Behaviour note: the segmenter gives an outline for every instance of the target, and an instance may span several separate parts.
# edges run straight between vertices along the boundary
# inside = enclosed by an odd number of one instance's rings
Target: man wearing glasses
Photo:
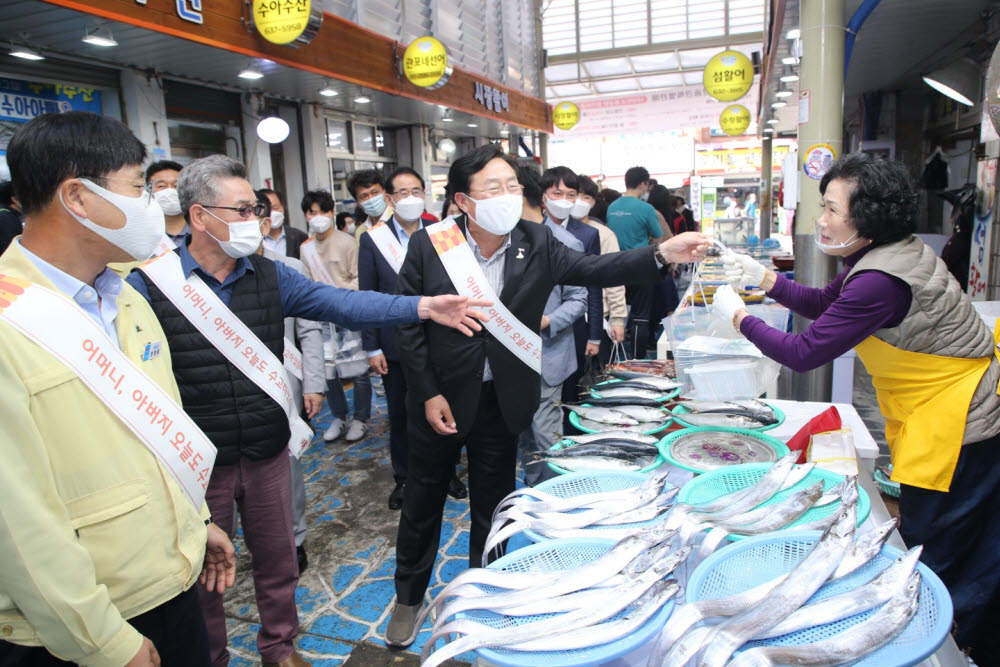
[[[341,289],[311,281],[288,267],[255,254],[262,241],[259,217],[265,212],[248,180],[243,164],[218,154],[192,162],[183,169],[178,184],[180,203],[191,229],[190,243],[148,262],[129,276],[128,282],[149,301],[164,330],[184,408],[219,451],[205,497],[214,522],[227,533],[233,532],[234,501],[240,512],[246,543],[252,554],[254,585],[261,621],[257,645],[265,665],[309,665],[295,650],[293,642],[299,627],[294,594],[299,575],[291,515],[289,458],[286,448],[306,445],[311,433],[283,397],[284,317],[334,322],[351,329],[419,321],[425,317],[467,331],[478,328],[467,310],[468,300],[441,301],[441,297],[403,297]],[[201,594],[213,666],[228,665],[226,622],[221,595],[203,588]]]
[[[464,339],[437,325],[412,323],[396,327],[396,343],[406,379],[409,445],[408,474],[397,539],[396,604],[386,631],[388,646],[407,647],[420,631],[415,622],[432,572],[440,538],[442,512],[456,452],[465,445],[468,460],[471,526],[469,566],[480,567],[492,514],[500,500],[514,489],[518,434],[528,427],[540,401],[540,328],[545,305],[555,284],[603,287],[659,280],[659,267],[670,262],[689,262],[706,255],[707,238],[699,234],[682,234],[659,246],[597,256],[575,251],[556,241],[548,227],[521,219],[523,199],[514,161],[495,144],[487,144],[452,162],[447,185],[463,215],[414,232],[398,277],[399,294],[477,294],[497,296],[483,330]]]

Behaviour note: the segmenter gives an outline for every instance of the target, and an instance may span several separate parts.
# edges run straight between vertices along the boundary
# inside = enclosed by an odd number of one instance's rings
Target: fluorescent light
[[[923,81],[942,94],[967,106],[974,106],[973,98],[979,93],[979,86],[982,79],[977,67],[971,63],[964,60],[959,60],[947,66],[923,76]]]
[[[366,104],[371,102],[371,98],[370,98],[366,96],[362,95],[355,98],[354,97],[354,102],[360,104]]]
[[[248,67],[238,73],[238,77],[243,79],[252,80],[256,80],[261,78],[265,75],[259,71]]]
[[[320,95],[327,97],[333,97],[339,95],[338,91],[333,88],[329,85],[328,85],[318,91]]]
[[[270,144],[280,143],[288,137],[290,130],[288,123],[279,117],[271,116],[263,119],[257,124],[256,133],[260,139]]]
[[[779,122],[778,119],[774,118],[766,120],[766,123],[771,125],[776,124]]]
[[[100,47],[111,47],[118,46],[118,42],[114,38],[109,27],[105,29],[96,29],[92,32],[85,32],[85,36],[80,40],[86,43]]]
[[[471,123],[467,123],[467,127],[474,128],[478,127],[478,125],[477,123],[469,122]]]
[[[444,116],[440,119],[444,122],[453,122],[454,120],[455,119],[449,116]]]
[[[35,51],[26,47],[13,47],[9,54],[9,55],[27,60],[36,61],[43,60],[44,57]]]
[[[772,134],[774,133],[774,129],[769,127],[763,129],[762,132],[768,134]]]
[[[793,56],[789,56],[782,59],[782,64],[787,65],[794,65],[798,64],[798,58]]]
[[[786,102],[778,101],[771,104],[772,109],[773,108],[782,108],[788,105]]]
[[[780,77],[780,81],[786,83],[795,82],[799,80],[799,76],[795,74],[791,74]]]
[[[501,129],[500,131],[500,135],[503,136],[509,136],[509,130],[505,129]]]
[[[775,93],[775,94],[777,98],[786,98],[792,96],[792,91],[784,90],[780,90]]]
[[[791,29],[786,34],[787,39],[798,39],[801,33],[799,29]]]

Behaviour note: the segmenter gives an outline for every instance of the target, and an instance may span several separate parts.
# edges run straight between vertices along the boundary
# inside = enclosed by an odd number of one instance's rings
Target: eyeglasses
[[[490,188],[477,190],[470,190],[470,192],[482,192],[487,194],[491,197],[495,197],[504,194],[521,195],[524,187],[519,184],[509,184],[505,187],[501,186],[494,186]]]
[[[410,196],[421,198],[424,196],[425,192],[423,188],[415,188],[411,189],[404,189],[398,190],[392,193],[392,196],[395,197],[406,198]]]
[[[211,205],[201,205],[207,209],[222,209],[236,211],[240,217],[246,219],[252,217],[260,218],[263,214],[265,210],[265,206],[262,204],[245,204],[238,207]]]

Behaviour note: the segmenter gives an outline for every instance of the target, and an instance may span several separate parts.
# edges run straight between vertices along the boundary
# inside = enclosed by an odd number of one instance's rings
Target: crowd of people
[[[493,508],[514,486],[518,454],[548,447],[563,424],[556,404],[585,358],[610,355],[610,346],[648,330],[650,317],[640,295],[627,313],[625,292],[668,281],[674,266],[703,258],[708,246],[667,193],[662,213],[641,198],[656,187],[643,168],[629,170],[627,191],[609,204],[594,182],[565,168],[526,169],[492,143],[454,160],[441,222],[425,209],[428,188],[420,173],[403,165],[388,176],[370,169],[353,174],[347,186],[358,210],[338,212],[329,191],[308,191],[300,205],[307,233],[293,226],[282,192],[253,188],[244,165],[224,155],[147,165],[147,150],[125,125],[85,111],[39,116],[17,131],[7,149],[13,195],[7,213],[16,227],[0,260],[0,380],[5,388],[0,485],[0,665],[226,665],[229,659],[223,595],[238,577],[252,577],[261,623],[256,643],[264,665],[308,665],[293,643],[298,631],[295,587],[305,567],[306,501],[300,455],[313,436],[308,424],[327,400],[333,420],[321,437],[355,442],[367,436],[371,413],[372,371],[383,380],[389,413],[389,452],[395,482],[387,508],[400,510],[395,603],[385,643],[406,647],[417,633],[414,623],[437,553],[445,496],[471,498],[470,564],[479,565]],[[237,575],[232,541],[238,512],[253,571]],[[347,340],[360,330],[361,365],[330,364]],[[462,449],[467,457],[468,489],[456,474]],[[344,382],[353,382],[353,411],[348,409]],[[529,484],[545,476],[529,465]]]

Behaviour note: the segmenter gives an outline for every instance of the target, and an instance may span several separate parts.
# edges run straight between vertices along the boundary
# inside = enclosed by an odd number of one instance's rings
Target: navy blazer
[[[397,275],[377,247],[368,233],[363,233],[359,240],[358,271],[359,289],[381,292],[387,294],[396,294]],[[394,327],[388,326],[374,329],[366,329],[362,331],[362,339],[363,349],[368,352],[380,349],[388,360],[399,361],[395,340]],[[389,218],[386,223],[398,241],[399,233],[394,218]],[[425,221],[421,220],[420,228],[424,226]]]

